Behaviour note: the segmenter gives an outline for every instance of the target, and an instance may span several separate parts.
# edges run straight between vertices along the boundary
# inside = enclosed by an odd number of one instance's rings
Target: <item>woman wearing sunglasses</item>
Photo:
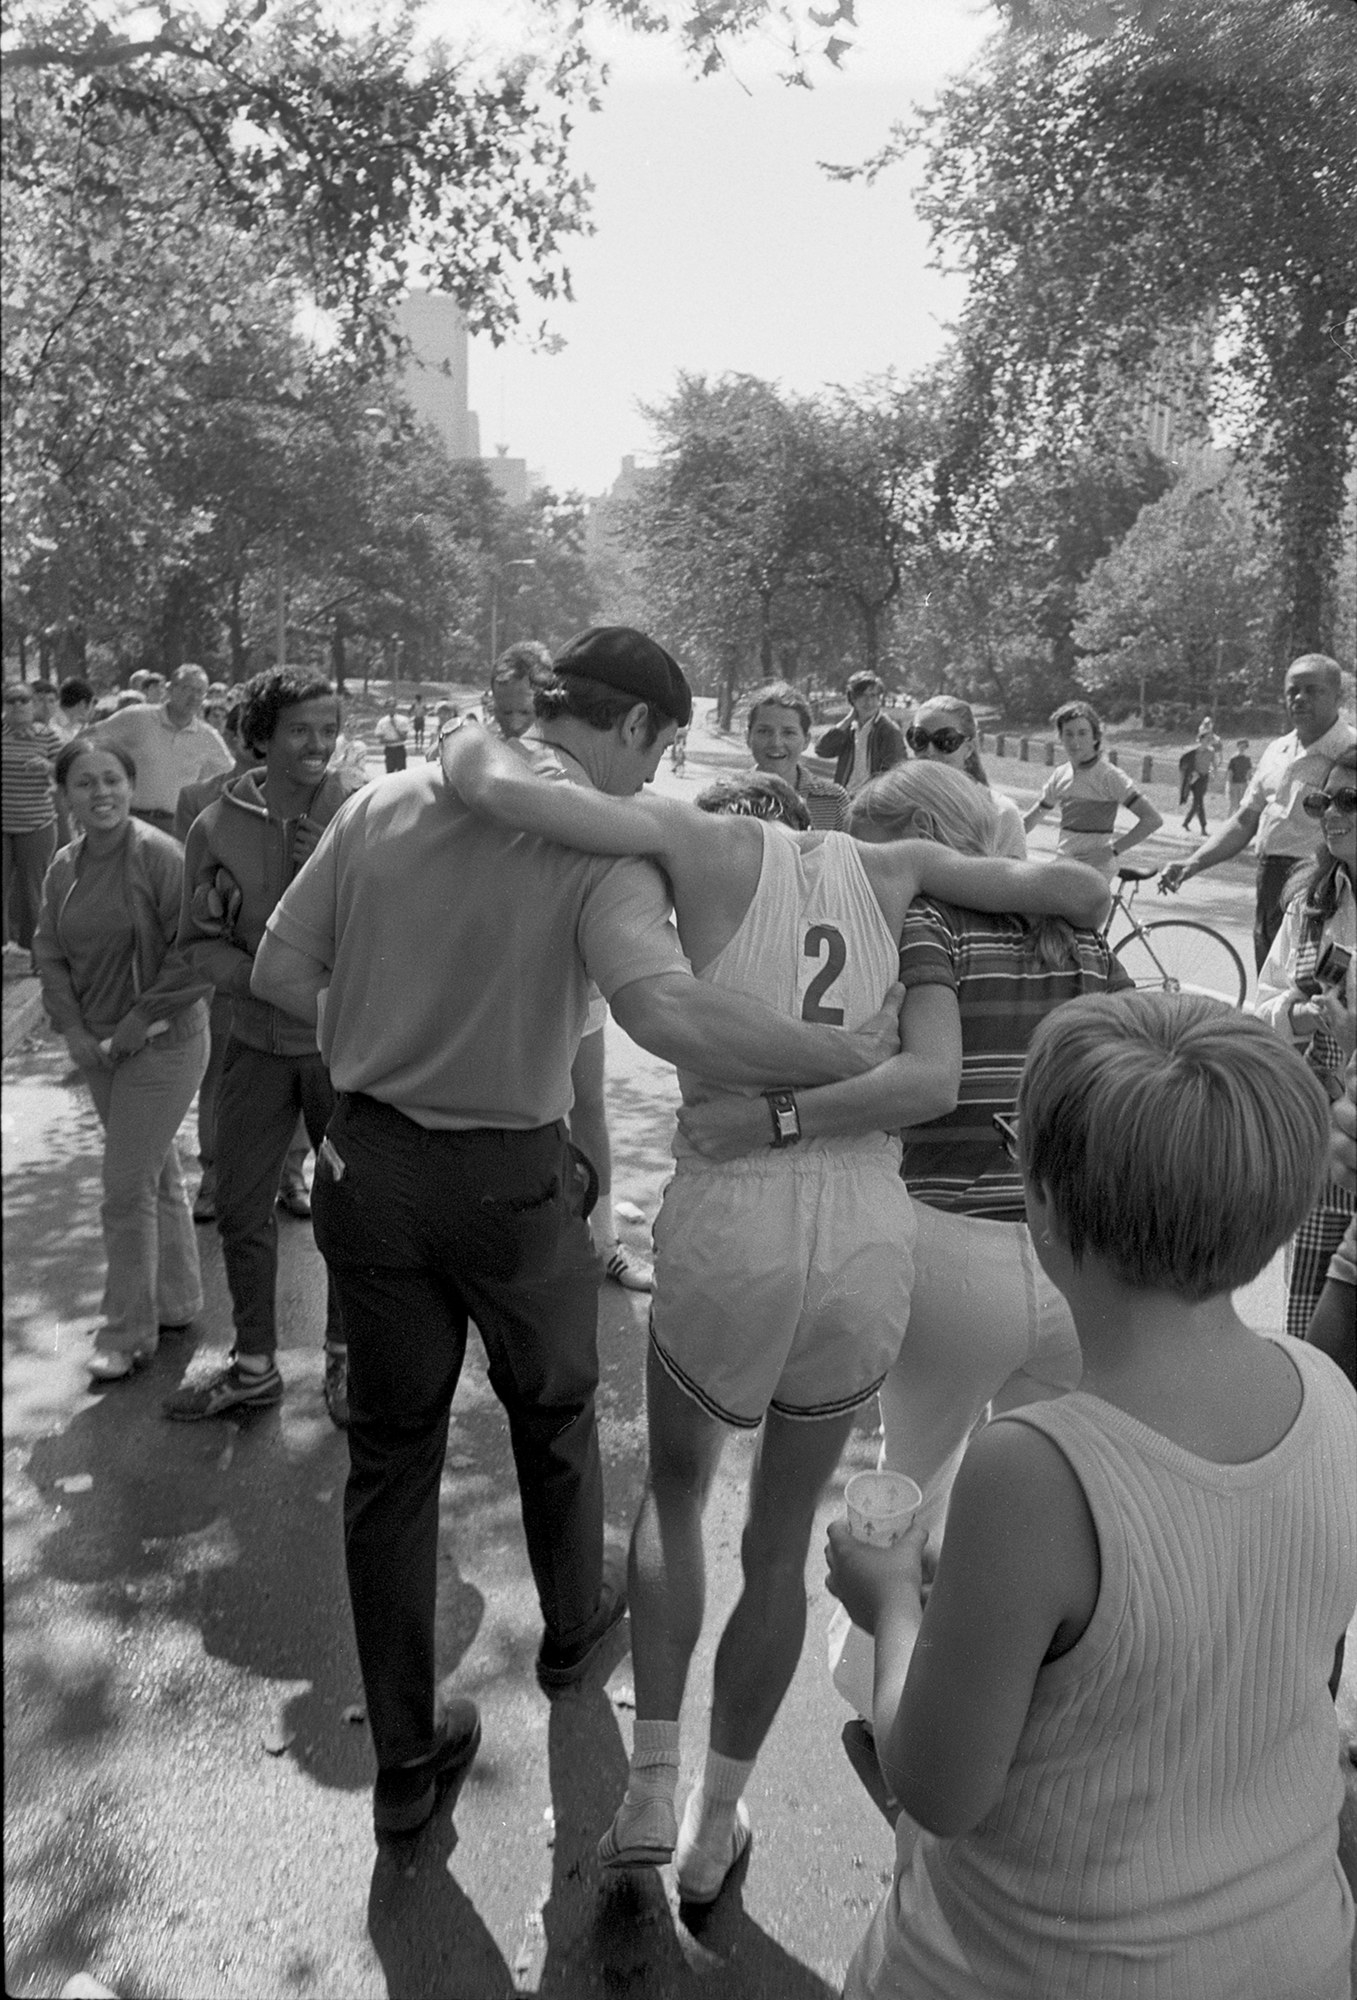
[[[1319,824],[1324,841],[1313,863],[1290,892],[1280,927],[1259,977],[1254,1010],[1301,1050],[1334,1099],[1342,1094],[1344,1068],[1353,1055],[1357,1018],[1357,748],[1349,748],[1333,763],[1321,791],[1307,792],[1302,801],[1304,812]],[[1325,1283],[1329,1261],[1341,1242],[1357,1200],[1335,1182],[1329,1182],[1293,1242],[1285,1332],[1303,1339]]]
[[[969,703],[945,694],[931,697],[920,705],[905,736],[909,748],[915,759],[939,761],[961,770],[988,791],[999,818],[999,843],[994,852],[1011,858],[1026,859],[1027,851],[1022,814],[1013,800],[992,791],[977,749],[975,717]]]

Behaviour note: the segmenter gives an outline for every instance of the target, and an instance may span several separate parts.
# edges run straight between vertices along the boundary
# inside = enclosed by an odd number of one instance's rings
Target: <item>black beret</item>
[[[552,665],[557,676],[576,676],[594,681],[640,701],[648,702],[682,727],[690,722],[692,703],[691,690],[685,676],[671,655],[653,639],[636,629],[624,625],[591,628],[570,641],[555,657]]]

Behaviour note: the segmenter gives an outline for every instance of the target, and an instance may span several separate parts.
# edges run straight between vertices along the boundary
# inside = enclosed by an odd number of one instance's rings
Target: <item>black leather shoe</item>
[[[415,1834],[432,1818],[438,1799],[473,1762],[481,1740],[481,1724],[476,1704],[467,1697],[452,1697],[444,1705],[438,1723],[439,1744],[431,1754],[416,1764],[379,1772],[374,1789],[374,1828],[378,1837]]]

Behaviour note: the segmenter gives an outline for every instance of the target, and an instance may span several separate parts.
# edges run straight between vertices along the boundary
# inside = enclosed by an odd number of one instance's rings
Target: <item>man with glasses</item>
[[[819,756],[836,758],[835,781],[853,795],[869,780],[894,767],[907,756],[901,730],[883,712],[885,688],[877,674],[863,670],[852,675],[844,687],[851,706],[848,714],[821,737],[816,747]]]
[[[747,717],[747,742],[756,770],[787,782],[804,802],[812,829],[847,832],[850,811],[849,793],[842,785],[809,773],[800,762],[809,747],[812,716],[809,706],[798,690],[786,681],[771,681],[757,689],[752,698]]]
[[[1334,658],[1310,652],[1291,663],[1284,680],[1284,703],[1294,728],[1267,745],[1238,810],[1185,862],[1169,864],[1158,879],[1161,891],[1174,894],[1184,882],[1240,852],[1254,839],[1257,862],[1254,942],[1256,969],[1261,970],[1282,920],[1285,886],[1298,863],[1312,859],[1317,847],[1317,823],[1304,807],[1305,796],[1321,788],[1330,768],[1345,750],[1357,743],[1357,730],[1339,714],[1342,684],[1341,671]]]

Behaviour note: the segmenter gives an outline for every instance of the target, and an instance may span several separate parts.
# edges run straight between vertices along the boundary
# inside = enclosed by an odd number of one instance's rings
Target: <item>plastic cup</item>
[[[887,1471],[867,1471],[855,1475],[846,1482],[845,1497],[850,1532],[855,1540],[874,1546],[889,1546],[902,1538],[909,1529],[923,1496],[919,1485],[907,1476]]]

